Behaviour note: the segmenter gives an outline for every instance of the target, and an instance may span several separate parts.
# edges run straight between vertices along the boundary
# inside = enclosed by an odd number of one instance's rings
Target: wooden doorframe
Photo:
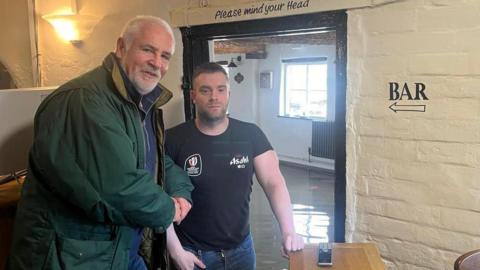
[[[346,74],[347,52],[347,15],[345,10],[340,11],[322,12],[273,18],[225,23],[193,26],[180,28],[182,34],[183,48],[183,72],[182,87],[184,95],[184,109],[186,121],[195,117],[195,108],[190,99],[191,79],[194,67],[209,60],[209,52],[208,41],[213,39],[261,36],[280,34],[306,33],[316,31],[325,31],[332,30],[336,31],[336,85],[335,126],[336,139],[335,144],[335,179],[334,242],[345,242],[346,198],[346,153],[345,149],[346,139]]]

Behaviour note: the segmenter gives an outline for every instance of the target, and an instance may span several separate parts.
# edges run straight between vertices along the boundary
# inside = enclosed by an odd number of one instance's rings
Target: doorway
[[[346,28],[347,16],[345,11],[334,11],[266,19],[186,27],[181,28],[184,49],[183,54],[183,67],[184,75],[182,87],[184,91],[184,106],[186,120],[191,120],[194,116],[195,109],[190,100],[189,91],[191,87],[191,75],[194,67],[201,63],[215,60],[227,66],[233,63],[238,69],[230,69],[231,84],[241,84],[245,78],[239,68],[247,58],[246,53],[228,54],[225,59],[216,59],[212,47],[213,41],[237,41],[247,39],[263,39],[283,37],[290,39],[301,36],[326,35],[333,32],[334,54],[334,94],[328,98],[328,94],[324,93],[327,98],[323,100],[313,98],[311,102],[304,98],[308,104],[319,105],[324,103],[326,109],[334,107],[329,117],[317,108],[309,111],[298,108],[299,99],[293,101],[277,96],[271,102],[277,103],[280,109],[280,103],[284,102],[283,115],[281,109],[275,110],[275,117],[296,118],[300,121],[310,121],[315,117],[335,119],[331,125],[335,135],[331,139],[335,149],[333,156],[334,164],[333,176],[334,180],[334,228],[333,237],[330,241],[345,242],[345,227],[346,187],[345,168],[346,164],[345,145],[345,119],[346,105],[345,101],[346,83]],[[270,84],[273,77],[282,75],[284,71],[277,72],[268,68],[258,68],[252,75],[258,83],[258,91],[265,91],[260,94],[268,93],[276,86]],[[327,60],[321,55],[314,55],[315,60],[308,57],[284,57],[286,61],[283,66],[294,66],[296,60],[303,58],[302,65],[318,65]],[[244,121],[257,122],[262,116],[246,112]],[[255,52],[249,52],[250,56],[259,59],[269,56],[262,55],[261,49]],[[255,107],[260,108],[265,106],[258,102]],[[240,101],[239,109],[245,105],[244,101]],[[334,101],[333,105],[328,105],[328,101]],[[241,95],[234,97],[237,102]],[[301,117],[307,114],[314,117]],[[289,113],[284,113],[289,109]]]

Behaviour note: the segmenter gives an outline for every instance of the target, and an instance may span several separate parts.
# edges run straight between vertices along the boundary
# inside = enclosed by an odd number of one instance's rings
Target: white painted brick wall
[[[375,241],[388,269],[429,270],[453,269],[453,263],[460,254],[480,247],[480,0],[405,0],[369,8],[348,11],[347,144],[347,241]],[[415,82],[424,83],[427,88],[425,92],[429,100],[423,101],[398,101],[402,104],[426,104],[426,113],[394,112],[389,109],[389,82],[408,83],[411,91]]]

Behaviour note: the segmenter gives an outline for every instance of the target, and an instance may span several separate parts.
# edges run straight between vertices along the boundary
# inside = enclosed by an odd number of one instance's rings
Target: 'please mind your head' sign
[[[281,2],[269,4],[267,3],[263,3],[252,6],[240,8],[226,9],[218,9],[215,13],[214,19],[218,20],[239,17],[243,16],[256,15],[263,15],[267,16],[273,13],[279,13],[283,11],[287,11],[300,9],[304,9],[309,8],[310,0],[291,0],[287,2]]]

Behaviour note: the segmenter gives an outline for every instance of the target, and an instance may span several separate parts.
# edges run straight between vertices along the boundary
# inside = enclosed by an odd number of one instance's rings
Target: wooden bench
[[[9,253],[12,237],[14,218],[16,206],[20,196],[21,187],[23,182],[24,178],[20,178],[18,181],[14,180],[5,184],[0,185],[0,269],[4,269],[7,257]]]

